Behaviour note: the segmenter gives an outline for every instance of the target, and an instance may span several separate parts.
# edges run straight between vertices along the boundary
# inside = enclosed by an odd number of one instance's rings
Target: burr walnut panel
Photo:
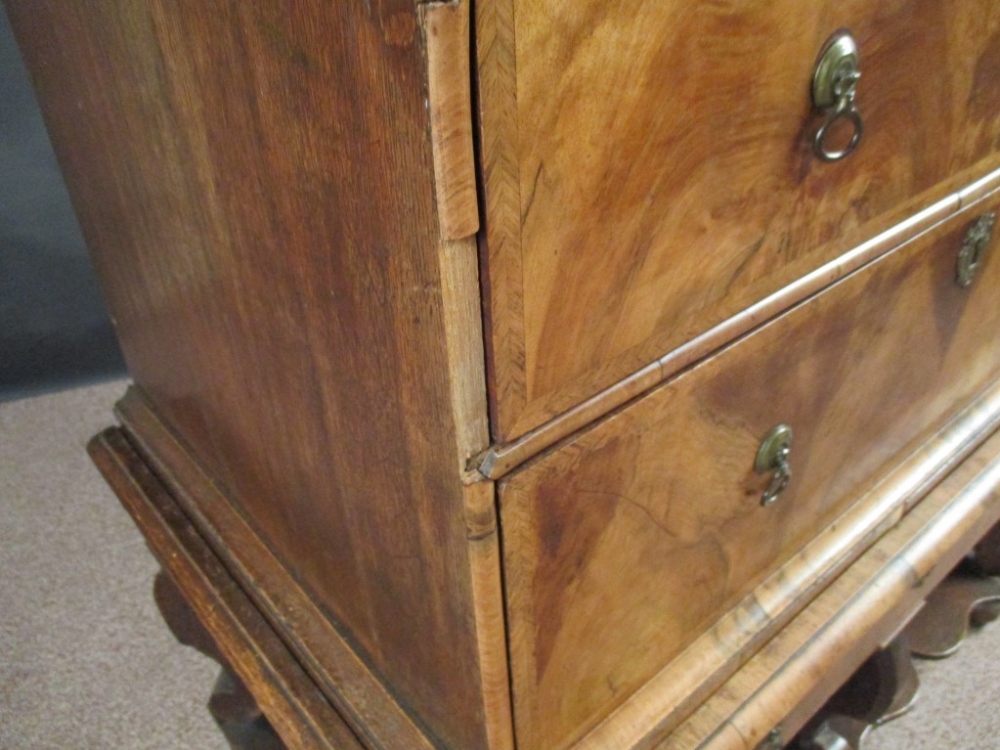
[[[494,438],[503,442],[520,436],[821,264],[906,217],[998,162],[995,153],[1000,136],[1000,19],[991,0],[841,0],[837,2],[628,0],[615,4],[591,0],[484,0],[476,5],[482,168],[487,226],[483,243]],[[820,122],[810,103],[810,82],[817,55],[828,36],[841,27],[849,28],[859,42],[862,74],[856,98],[866,129],[858,151],[839,163],[823,163],[812,154],[811,139]]]
[[[969,210],[852,275],[600,423],[556,451],[540,457],[500,483],[500,498],[517,746],[530,750],[566,748],[632,694],[823,530],[851,536],[850,524],[837,531],[837,517],[994,379],[1000,363],[1000,259],[988,255],[970,289],[956,284],[956,259],[965,233],[982,207]],[[792,425],[791,483],[775,504],[764,508],[759,500],[769,478],[753,471],[760,440],[779,422]]]

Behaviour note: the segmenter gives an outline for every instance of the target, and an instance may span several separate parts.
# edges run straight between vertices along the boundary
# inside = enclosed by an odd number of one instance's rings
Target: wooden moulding
[[[768,643],[667,739],[651,746],[658,750],[678,750],[695,747],[705,750],[752,750],[778,725],[786,743],[872,651],[891,640],[917,606],[976,542],[1000,517],[1000,435],[994,435],[938,486],[918,506],[784,628],[781,635]],[[845,632],[857,637],[843,638]]]
[[[493,482],[479,482],[465,487],[467,530],[469,548],[473,603],[475,611],[476,632],[488,746],[492,750],[513,750],[515,745],[507,651],[507,640],[495,494],[496,488]]]
[[[843,576],[853,577],[854,562],[868,549],[893,527],[951,471],[1000,427],[1000,383],[994,384],[948,426],[926,442],[830,526],[694,642],[576,744],[573,750],[645,750],[665,738],[721,686],[731,684],[733,677],[758,649],[775,636],[782,642],[784,629],[801,620],[801,613],[832,582]],[[694,745],[681,743],[670,747],[689,747]]]
[[[155,556],[202,621],[207,623],[219,650],[243,682],[249,686],[258,704],[288,747],[316,750],[363,750],[364,746],[316,687],[296,659],[218,559],[167,490],[134,449],[120,429],[111,428],[95,437],[87,447],[93,460],[138,525]]]
[[[289,647],[332,705],[363,742],[363,747],[376,749],[404,747],[416,750],[433,750],[434,745],[352,647],[348,641],[278,561],[256,533],[166,427],[135,388],[131,387],[116,409],[130,442],[170,495],[187,514],[272,627],[288,640]],[[111,483],[116,492],[123,483],[120,479]],[[258,697],[266,713],[266,702]]]
[[[1000,187],[1000,169],[993,171],[959,191],[958,195],[960,202],[960,208],[965,208],[988,197]]]
[[[214,640],[169,575],[161,568],[153,580],[153,598],[161,617],[176,640],[181,644],[192,648],[218,663],[220,670],[206,707],[233,750],[288,750],[260,708],[257,701],[241,679],[235,673],[216,645]]]
[[[653,388],[698,361],[827,287],[919,237],[958,212],[991,196],[1000,186],[1000,170],[995,170],[971,185],[937,202],[897,225],[810,273],[725,321],[518,439],[509,443],[494,445],[476,459],[476,468],[485,478],[498,479],[539,453]]]
[[[419,6],[427,53],[428,101],[438,215],[442,239],[449,240],[461,239],[475,234],[479,226],[472,130],[469,0],[457,0],[453,2],[431,2]]]

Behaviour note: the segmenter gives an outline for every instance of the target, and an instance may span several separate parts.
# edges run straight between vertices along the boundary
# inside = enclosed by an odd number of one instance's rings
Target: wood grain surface
[[[829,582],[851,577],[851,567],[857,556],[894,526],[942,480],[1000,428],[1000,384],[995,383],[953,421],[904,459],[831,525],[827,527],[701,635],[693,643],[575,745],[573,750],[616,750],[653,745],[713,694],[717,694],[750,655],[766,644],[782,641],[789,623]]]
[[[132,374],[167,423],[182,436],[207,472],[326,615],[348,634],[352,644],[436,744],[464,748],[488,747],[471,566],[460,463],[486,446],[485,430],[459,423],[470,400],[452,389],[475,378],[452,368],[483,366],[453,357],[448,347],[468,316],[447,306],[443,287],[449,248],[443,248],[428,105],[427,49],[417,6],[410,0],[332,3],[309,0],[218,3],[10,0],[6,7],[35,84],[46,121]],[[473,275],[458,271],[460,293],[479,293]]]
[[[647,746],[656,750],[752,750],[778,723],[787,742],[871,650],[893,638],[922,600],[1000,516],[1000,437],[994,436],[937,487],[905,518],[799,614],[793,622],[748,661],[718,692],[665,740]],[[844,632],[857,637],[844,639]]]
[[[494,444],[476,460],[478,469],[486,478],[498,479],[541,451],[647,391],[703,357],[710,355],[729,343],[889,251],[929,230],[962,208],[984,200],[1000,186],[1000,170],[996,170],[960,191],[955,192],[851,250],[800,278],[676,348],[661,358],[508,444]]]
[[[992,0],[854,0],[805,4],[793,0],[698,3],[633,0],[613,6],[600,2],[485,0],[476,4],[485,205],[484,282],[487,292],[495,441],[510,441],[663,356],[668,351],[997,165],[996,145],[1000,132],[1000,22]],[[862,75],[856,98],[867,128],[859,151],[838,164],[821,163],[811,152],[810,139],[819,123],[811,108],[809,88],[814,62],[827,36],[845,26],[860,42]]]
[[[469,1],[453,0],[449,2],[425,2],[418,6],[427,49],[428,81],[428,96],[438,217],[442,238],[452,240],[470,237],[479,229],[475,165],[473,149],[470,53],[471,41]]]
[[[967,212],[843,281],[514,474],[502,482],[500,495],[517,734],[520,748],[563,748],[637,689],[841,513],[896,462],[995,378],[1000,352],[995,332],[1000,324],[1000,260],[989,254],[973,288],[962,289],[955,283],[955,262],[965,229],[975,216]],[[796,431],[791,456],[793,482],[773,507],[760,507],[760,495],[769,478],[754,474],[754,458],[763,435],[780,422]]]
[[[479,236],[480,264],[487,271],[482,274],[483,313],[487,339],[491,431],[497,439],[508,430],[500,430],[501,419],[510,421],[510,414],[501,414],[500,404],[525,404],[528,396],[524,376],[524,311],[522,295],[523,273],[519,244],[520,216],[516,149],[518,121],[515,68],[513,2],[486,0],[475,6],[475,52],[477,64],[477,103],[480,127],[479,150],[480,187],[484,208]]]
[[[132,446],[199,530],[229,571],[236,577],[261,614],[282,634],[296,658],[356,733],[374,748],[389,748],[400,745],[419,750],[429,750],[434,745],[354,644],[341,625],[325,615],[321,607],[297,581],[190,451],[190,446],[168,427],[137,388],[131,387],[114,409]]]

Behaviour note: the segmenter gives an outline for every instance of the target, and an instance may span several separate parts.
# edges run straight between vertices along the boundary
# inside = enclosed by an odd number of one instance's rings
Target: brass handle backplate
[[[814,106],[824,115],[824,121],[815,134],[813,141],[814,152],[821,160],[833,162],[843,159],[856,149],[863,135],[863,121],[855,103],[856,86],[861,74],[858,47],[852,35],[846,30],[840,30],[831,36],[824,45],[814,70],[812,86],[812,98]],[[852,133],[849,142],[841,150],[830,150],[827,145],[827,137],[834,125],[844,119],[851,125]]]
[[[991,212],[978,217],[966,232],[958,256],[956,272],[956,280],[959,286],[966,287],[970,286],[983,261],[985,252],[991,240],[996,220],[996,212]]]
[[[770,430],[761,443],[755,461],[755,471],[759,474],[771,473],[771,480],[761,496],[761,505],[768,506],[775,502],[783,491],[787,488],[791,478],[791,470],[789,462],[792,437],[792,428],[785,424],[780,424]]]

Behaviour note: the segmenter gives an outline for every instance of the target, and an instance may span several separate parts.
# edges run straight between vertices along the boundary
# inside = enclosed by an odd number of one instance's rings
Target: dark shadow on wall
[[[0,401],[123,375],[126,368],[118,346],[29,81],[5,14],[0,13]]]

